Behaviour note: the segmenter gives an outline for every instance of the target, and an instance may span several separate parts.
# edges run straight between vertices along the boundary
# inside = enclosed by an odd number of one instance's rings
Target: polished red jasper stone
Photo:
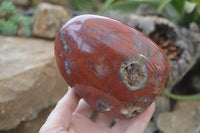
[[[91,106],[101,112],[111,117],[123,119],[124,118],[131,118],[136,116],[145,110],[155,99],[159,95],[163,89],[164,85],[169,73],[169,66],[166,57],[161,49],[151,40],[143,34],[126,24],[117,20],[103,16],[93,15],[81,15],[71,19],[64,24],[58,33],[55,42],[55,54],[58,66],[62,75],[67,82],[75,91],[79,95]]]

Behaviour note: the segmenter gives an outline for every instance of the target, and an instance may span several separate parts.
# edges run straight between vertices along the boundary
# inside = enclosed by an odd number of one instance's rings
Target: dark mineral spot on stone
[[[131,107],[123,108],[122,108],[120,112],[122,112],[120,113],[124,115],[128,118],[131,118],[136,116],[142,112],[143,112],[144,109],[140,108],[142,107],[136,106],[129,106]]]
[[[139,86],[140,82],[144,80],[145,76],[144,71],[143,73],[140,69],[140,65],[136,64],[138,63],[134,63],[132,64],[128,65],[130,66],[125,67],[124,71],[123,72],[125,77],[126,75],[128,82],[131,86]]]
[[[132,116],[136,116],[141,112],[135,111],[133,111],[132,114]]]
[[[101,111],[105,112],[106,111],[110,111],[111,109],[111,108],[108,103],[104,103],[102,100],[98,99],[96,103],[96,107]]]

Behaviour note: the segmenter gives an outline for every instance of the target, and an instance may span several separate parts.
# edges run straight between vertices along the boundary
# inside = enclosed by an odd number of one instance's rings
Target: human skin
[[[39,132],[40,133],[95,133],[143,133],[146,127],[150,120],[155,109],[155,103],[153,102],[145,111],[135,118],[119,120],[114,126],[110,127],[110,123],[111,123],[113,119],[101,113],[98,113],[94,121],[93,122],[90,118],[94,111],[94,109],[92,108],[85,102],[75,93],[73,89],[69,88],[69,90],[67,94],[59,101],[54,109],[50,114],[46,121],[41,128]]]

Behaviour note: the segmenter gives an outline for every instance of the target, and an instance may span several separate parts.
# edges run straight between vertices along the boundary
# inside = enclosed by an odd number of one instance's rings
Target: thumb
[[[147,126],[152,116],[155,109],[155,103],[153,102],[147,109],[146,111],[145,111],[137,117],[135,118],[133,122],[128,128],[126,132],[126,133],[130,133],[134,132],[139,133],[143,133]]]

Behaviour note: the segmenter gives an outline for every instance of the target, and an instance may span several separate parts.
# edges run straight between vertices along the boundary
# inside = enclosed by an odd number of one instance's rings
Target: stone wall
[[[8,37],[0,36],[0,68],[1,72],[0,79],[0,130],[6,130],[14,128],[18,126],[22,122],[27,121],[36,117],[40,111],[46,108],[51,105],[54,105],[67,91],[67,84],[61,76],[56,64],[54,56],[54,42],[38,39],[32,39],[13,37]]]

